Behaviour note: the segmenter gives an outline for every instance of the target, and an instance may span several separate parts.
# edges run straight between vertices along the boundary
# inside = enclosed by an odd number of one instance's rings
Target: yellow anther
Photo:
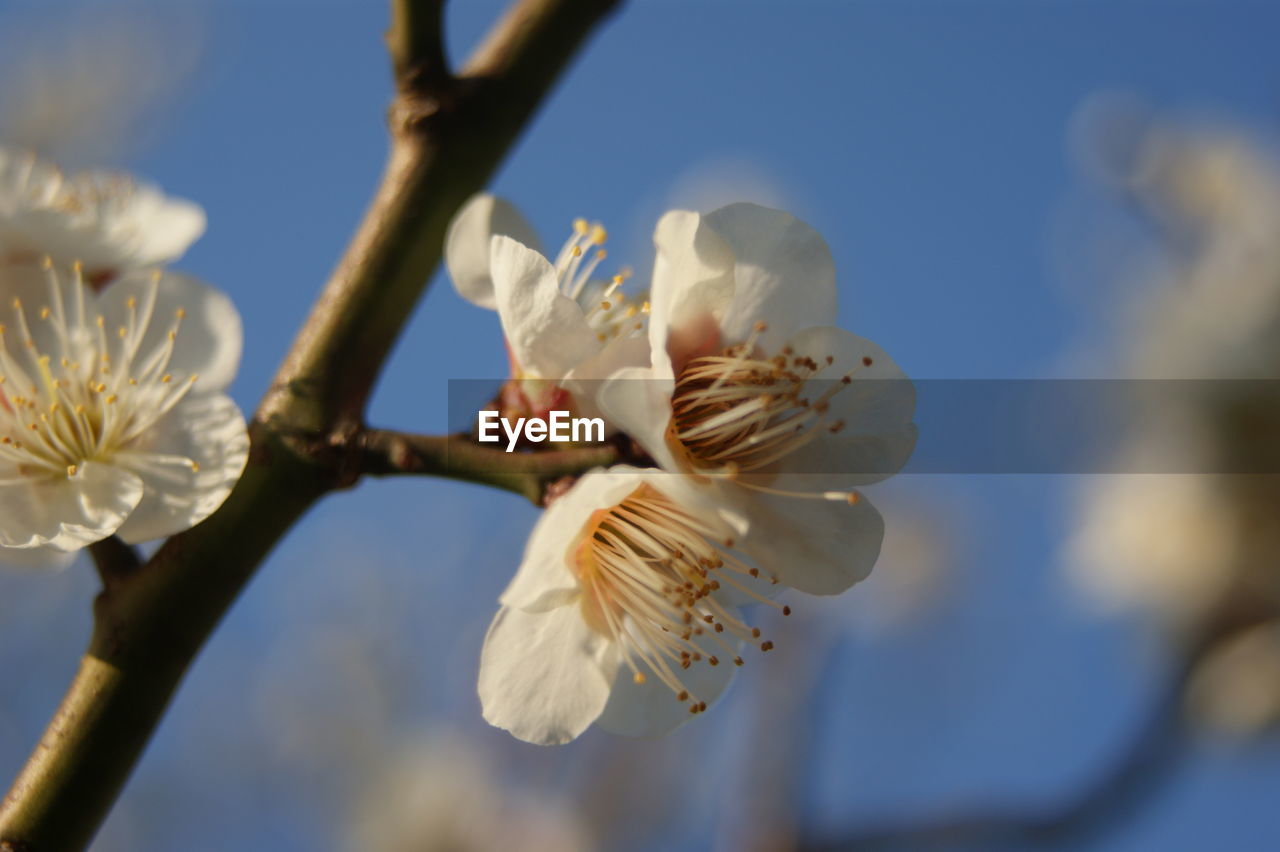
[[[102,315],[98,315],[96,319],[96,323],[99,328],[105,328],[105,317]]]
[[[641,312],[645,314],[649,314],[651,310],[651,306],[649,301],[644,301],[641,307]]]
[[[78,469],[76,465],[72,464],[67,466],[67,474],[68,478],[74,477],[76,474]]]
[[[126,301],[126,306],[130,309],[135,309],[137,306],[137,302],[136,297],[130,296]]]
[[[22,310],[22,304],[20,299],[15,297],[12,301],[12,307],[16,310]]]
[[[573,220],[572,227],[575,232],[580,235],[586,235],[589,230],[589,226],[586,220],[582,218],[577,218]]]
[[[48,319],[51,315],[51,311],[49,307],[45,306],[46,307],[42,307],[39,314],[41,319]]]
[[[170,341],[174,341],[176,338],[176,331],[170,329],[167,336]]]
[[[607,230],[602,226],[598,224],[592,228],[591,235],[591,242],[597,245],[603,245],[607,240]]]
[[[186,314],[185,308],[180,307],[175,310],[175,317],[180,320],[185,318]]]
[[[127,329],[122,326],[117,329],[117,334],[120,339],[125,339],[127,336]]]
[[[641,685],[645,684],[647,679],[644,673],[638,671],[633,674],[633,682],[637,685]]]
[[[150,277],[152,283],[158,283],[161,279],[162,275],[161,271],[157,269],[152,271]]]
[[[197,461],[191,460],[190,462],[190,466],[193,473],[198,473],[200,470],[200,466]]]
[[[607,311],[613,307],[609,301],[602,301],[600,304],[601,309]]]
[[[114,394],[109,394],[105,399],[105,403],[112,404],[116,402],[118,397]]]
[[[166,384],[172,382],[172,374],[166,374],[161,377],[161,382]]]
[[[72,263],[72,269],[75,275],[79,277],[83,275],[83,263],[79,260],[77,260]]]
[[[572,257],[579,257],[583,254],[581,246],[574,246],[572,250]]]

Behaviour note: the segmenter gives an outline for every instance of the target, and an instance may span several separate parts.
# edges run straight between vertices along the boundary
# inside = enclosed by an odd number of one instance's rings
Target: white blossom
[[[664,470],[730,478],[748,498],[744,505],[762,553],[803,540],[821,571],[802,570],[772,558],[784,582],[811,593],[834,594],[868,573],[876,548],[838,548],[826,531],[849,523],[849,502],[867,509],[855,487],[879,481],[900,469],[915,446],[914,389],[897,365],[875,344],[834,326],[836,301],[834,264],[826,244],[813,229],[788,214],[750,204],[733,204],[706,215],[682,211],[668,212],[658,223],[649,332],[652,366],[618,370],[602,387],[596,402],[616,426],[637,440]]]
[[[225,295],[194,279],[168,272],[125,273],[99,294],[88,285],[78,265],[68,274],[47,263],[0,266],[0,545],[9,548],[47,548],[69,552],[114,534],[131,543],[166,536],[198,524],[221,504],[245,467],[249,445],[245,422],[237,406],[222,392],[234,376],[243,339],[238,315]]]
[[[120,273],[163,265],[178,259],[205,230],[206,220],[203,210],[192,202],[165,196],[158,188],[118,172],[88,171],[69,175],[31,153],[0,148],[0,263],[31,263],[49,256],[59,267],[81,262],[86,278],[97,285]]]
[[[630,273],[625,270],[605,280],[594,277],[606,254],[607,231],[599,224],[576,219],[570,236],[553,261],[541,254],[537,237],[519,212],[508,202],[490,195],[477,195],[461,209],[448,230],[445,252],[446,264],[458,293],[476,305],[497,311],[506,337],[516,392],[524,397],[518,404],[529,412],[543,417],[548,409],[567,407],[585,414],[596,414],[591,403],[592,384],[627,366],[639,366],[648,362],[648,345],[643,332],[647,304],[629,298],[622,288]]]
[[[693,477],[623,466],[587,474],[545,512],[532,533],[520,569],[500,599],[502,606],[484,641],[478,688],[486,720],[521,739],[542,745],[568,742],[594,723],[609,731],[631,735],[662,734],[707,709],[717,699],[747,655],[746,644],[767,652],[773,644],[745,621],[738,607],[751,601],[791,611],[771,600],[782,585],[833,587],[846,562],[869,565],[875,558],[883,530],[879,515],[868,504],[845,505],[844,524],[830,527],[820,541],[808,540],[788,525],[795,517],[780,518],[771,536],[754,537],[733,489]],[[848,551],[849,560],[831,565],[834,551]],[[822,504],[795,500],[800,514]]]

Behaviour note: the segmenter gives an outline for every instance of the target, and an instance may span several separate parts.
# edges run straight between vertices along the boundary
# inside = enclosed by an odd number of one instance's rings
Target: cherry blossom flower
[[[238,315],[225,295],[189,277],[170,273],[126,273],[99,295],[90,288],[79,265],[66,274],[49,262],[42,265],[8,265],[0,271],[0,547],[72,551],[114,534],[131,543],[174,534],[203,520],[221,504],[245,467],[249,443],[244,418],[232,400],[221,392],[235,375],[243,339]]]
[[[507,408],[542,417],[557,408],[594,416],[591,384],[624,367],[648,363],[648,345],[643,333],[647,304],[628,298],[622,287],[630,273],[625,271],[605,280],[594,277],[606,254],[607,233],[600,224],[579,219],[553,262],[541,254],[536,234],[510,203],[490,195],[477,195],[458,212],[446,237],[446,263],[457,292],[472,303],[498,312],[506,338],[513,379],[503,400]]]
[[[50,256],[59,267],[81,262],[86,279],[97,285],[120,273],[163,265],[179,258],[206,228],[204,210],[192,202],[165,196],[158,188],[116,172],[89,171],[68,175],[32,154],[0,148],[0,263],[29,263]]]
[[[845,505],[862,499],[852,488],[881,480],[900,469],[915,446],[914,389],[897,365],[876,344],[830,325],[836,314],[835,272],[830,252],[819,234],[787,213],[748,204],[734,204],[705,215],[682,211],[669,212],[658,222],[649,332],[652,366],[618,370],[600,389],[597,402],[614,424],[639,442],[664,470],[730,478],[750,495],[745,511],[754,528],[768,536],[755,545],[764,552],[796,539],[807,542],[814,560],[833,568],[782,580],[808,593],[837,593],[871,569],[869,564],[852,564],[847,550],[824,530],[849,523]],[[783,575],[793,569],[782,560],[771,560]],[[866,535],[878,535],[879,518]]]
[[[791,610],[772,601],[785,565],[790,579],[833,588],[824,545],[802,539],[787,528],[790,518],[779,520],[771,547],[746,547],[769,536],[749,537],[750,520],[740,511],[737,489],[687,476],[622,466],[587,474],[545,512],[532,532],[521,567],[500,600],[502,605],[485,638],[478,686],[485,719],[525,741],[555,745],[572,740],[594,722],[606,730],[629,735],[662,734],[707,709],[721,694],[747,655],[746,644],[767,652],[773,645],[745,621],[738,607],[754,602]],[[849,561],[870,566],[878,550],[882,528],[874,509],[864,503],[844,507],[847,525],[827,532],[836,545],[856,551]]]

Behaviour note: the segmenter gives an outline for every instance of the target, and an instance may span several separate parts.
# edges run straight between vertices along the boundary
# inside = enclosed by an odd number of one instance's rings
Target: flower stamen
[[[704,711],[707,703],[694,695],[678,673],[700,663],[718,667],[721,657],[707,651],[710,644],[722,649],[737,666],[743,664],[735,646],[723,634],[743,643],[759,637],[759,630],[747,626],[723,600],[725,586],[765,604],[783,608],[751,589],[748,578],[760,574],[728,550],[733,543],[720,541],[713,530],[657,489],[643,484],[615,506],[594,512],[576,550],[575,567],[583,589],[584,615],[591,626],[616,642],[636,684],[647,681],[641,663],[695,713]]]

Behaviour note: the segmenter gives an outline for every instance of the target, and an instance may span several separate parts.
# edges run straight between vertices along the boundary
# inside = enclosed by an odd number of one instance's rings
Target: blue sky
[[[550,246],[558,244],[576,215],[609,225],[612,259],[645,268],[655,218],[672,205],[751,199],[791,209],[828,239],[840,274],[841,324],[880,343],[916,378],[998,378],[1060,375],[1067,355],[1108,325],[1115,294],[1061,270],[1078,247],[1060,225],[1073,202],[1101,208],[1072,160],[1070,134],[1079,106],[1098,91],[1130,91],[1172,116],[1211,116],[1274,134],[1280,96],[1279,7],[1263,2],[941,2],[728,2],[638,0],[610,21],[586,49],[500,170],[492,187],[522,208]],[[446,482],[372,482],[325,502],[280,547],[203,655],[101,841],[106,850],[140,837],[148,848],[327,848],[324,784],[290,786],[305,758],[283,756],[247,776],[235,760],[282,736],[254,691],[282,672],[299,681],[295,693],[348,707],[350,686],[289,656],[329,628],[360,636],[372,661],[396,673],[387,727],[405,734],[444,718],[510,760],[514,779],[552,778],[574,790],[600,737],[553,754],[513,747],[481,724],[471,686],[481,636],[537,512],[511,496]],[[1052,803],[1101,771],[1142,715],[1159,670],[1138,626],[1099,619],[1079,605],[1055,571],[1069,479],[1048,477],[914,478],[893,499],[962,517],[964,545],[953,552],[951,597],[923,623],[881,635],[849,627],[803,721],[824,744],[802,783],[805,818],[829,830],[989,804]],[[245,317],[246,356],[233,396],[251,410],[367,203],[387,148],[382,118],[392,90],[381,40],[387,13],[380,2],[184,2],[201,60],[144,143],[122,150],[119,163],[206,207],[210,230],[178,266],[228,290]],[[1230,835],[1232,848],[1261,850],[1280,824],[1268,792],[1280,775],[1275,746],[1245,749],[1201,744],[1162,795],[1098,849],[1197,848]],[[402,338],[372,402],[371,422],[423,432],[444,429],[448,378],[500,378],[507,368],[495,317],[462,301],[439,275]],[[44,602],[0,624],[0,673],[32,687],[0,709],[0,775],[17,765],[42,725],[87,633],[92,571],[80,564],[58,578],[6,578],[3,597]],[[449,54],[460,59],[501,5],[454,2],[448,10]],[[682,741],[730,741],[751,690],[743,686]],[[667,814],[674,840],[699,848],[715,821],[697,810]],[[50,16],[36,7],[0,1],[0,22]],[[165,18],[173,8],[142,4],[128,14]]]

